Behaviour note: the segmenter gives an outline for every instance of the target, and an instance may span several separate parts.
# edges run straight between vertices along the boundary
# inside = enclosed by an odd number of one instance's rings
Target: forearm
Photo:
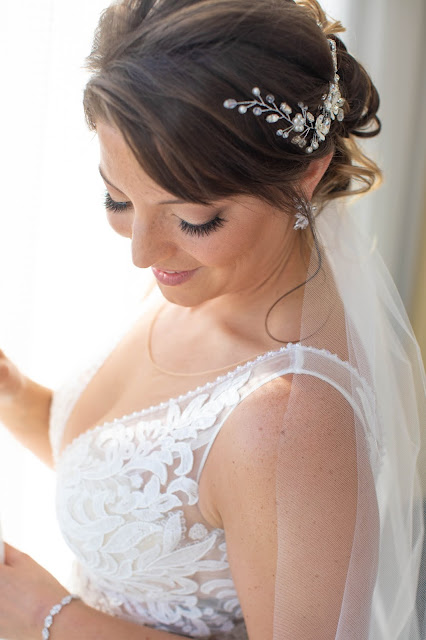
[[[76,600],[63,608],[55,618],[51,628],[51,636],[52,640],[94,640],[124,640],[178,640],[183,640],[186,636],[156,630],[120,619],[98,611],[89,607],[80,601]],[[36,637],[41,637],[41,623],[40,633]]]
[[[52,391],[28,378],[24,377],[22,387],[9,399],[3,399],[0,403],[0,420],[7,428],[25,447],[29,449],[43,461],[50,466],[52,465],[51,449],[48,436],[50,408],[52,399]]]

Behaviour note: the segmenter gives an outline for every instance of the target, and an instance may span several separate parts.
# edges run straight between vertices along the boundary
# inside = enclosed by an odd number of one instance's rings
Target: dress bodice
[[[309,359],[312,354],[323,363],[324,372],[336,368],[343,383],[345,374],[350,377],[349,365],[330,353],[291,343],[285,348],[264,354],[207,384],[179,397],[88,430],[76,438],[59,453],[64,426],[79,396],[104,359],[105,353],[88,369],[55,392],[51,409],[50,434],[57,472],[57,511],[61,530],[76,558],[73,588],[87,604],[115,616],[183,636],[247,639],[247,635],[237,594],[228,563],[224,530],[212,527],[203,517],[198,504],[199,480],[210,450],[220,430],[233,410],[252,393],[275,378],[291,373],[310,373]],[[358,404],[359,413],[368,416],[368,391],[360,380]],[[376,455],[376,444],[371,436],[371,452]]]

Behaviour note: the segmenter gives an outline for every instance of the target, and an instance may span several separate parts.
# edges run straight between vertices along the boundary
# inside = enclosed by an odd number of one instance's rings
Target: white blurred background
[[[1,142],[0,165],[0,346],[29,376],[54,389],[80,365],[90,362],[90,356],[126,315],[127,310],[142,293],[146,282],[146,274],[132,265],[129,242],[115,235],[106,222],[102,204],[104,189],[97,170],[98,154],[96,138],[86,130],[81,103],[85,74],[82,68],[100,12],[109,0],[19,0],[2,0],[0,30]],[[424,117],[426,110],[426,3],[420,0],[322,0],[324,9],[348,28],[343,38],[350,51],[367,67],[381,95],[382,135],[364,145],[385,172],[385,184],[380,190],[355,203],[367,229],[377,238],[378,245],[398,286],[420,342],[426,343],[426,308],[425,291],[426,255],[426,128]],[[70,558],[57,526],[54,513],[54,475],[18,444],[0,427],[0,515],[6,539],[34,557],[62,580],[67,576]]]

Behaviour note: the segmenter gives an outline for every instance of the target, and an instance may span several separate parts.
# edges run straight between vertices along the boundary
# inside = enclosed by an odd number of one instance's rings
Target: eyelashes
[[[118,202],[113,200],[108,192],[106,192],[104,201],[104,205],[106,209],[115,213],[117,213],[125,211],[129,207],[130,203],[128,202]]]
[[[218,230],[223,227],[225,220],[218,214],[211,220],[206,223],[195,225],[181,219],[179,225],[180,229],[185,233],[190,236],[204,237]],[[118,202],[113,200],[107,191],[105,195],[104,205],[107,210],[116,213],[123,213],[131,206],[131,202]]]
[[[209,235],[211,233],[220,229],[225,224],[225,220],[218,215],[215,218],[208,222],[201,225],[194,225],[187,222],[183,220],[180,221],[180,229],[187,234],[191,236],[196,236],[200,237]]]

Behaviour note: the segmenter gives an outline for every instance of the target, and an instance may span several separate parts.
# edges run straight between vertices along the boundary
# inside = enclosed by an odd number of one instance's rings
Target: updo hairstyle
[[[351,56],[337,34],[344,30],[340,22],[330,22],[316,0],[124,0],[120,0],[104,11],[100,20],[87,66],[92,73],[84,94],[85,115],[89,126],[95,131],[97,120],[105,121],[120,130],[143,170],[163,189],[188,202],[207,204],[221,198],[243,194],[257,197],[286,211],[294,211],[295,200],[304,200],[297,186],[312,161],[335,151],[330,165],[314,192],[313,200],[320,210],[331,199],[369,191],[381,179],[381,173],[375,162],[364,156],[355,139],[376,136],[382,127],[376,113],[380,104],[378,93],[364,67]],[[243,116],[222,106],[225,99],[247,100],[254,86],[260,87],[262,94],[271,93],[297,111],[299,101],[315,112],[335,75],[328,37],[336,41],[341,95],[346,100],[343,121],[334,120],[324,142],[310,156],[296,145],[276,135],[275,126],[249,112]]]

